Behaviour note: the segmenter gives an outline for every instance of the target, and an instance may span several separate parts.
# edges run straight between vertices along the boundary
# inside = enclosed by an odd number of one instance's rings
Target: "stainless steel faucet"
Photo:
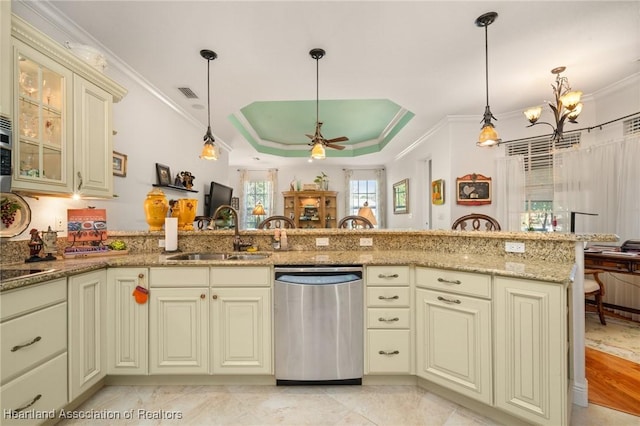
[[[241,247],[244,245],[240,239],[239,230],[239,223],[237,211],[233,207],[229,205],[221,205],[216,209],[211,218],[210,223],[207,229],[214,229],[215,220],[220,212],[225,209],[230,211],[233,217],[234,223],[233,251],[240,251]]]

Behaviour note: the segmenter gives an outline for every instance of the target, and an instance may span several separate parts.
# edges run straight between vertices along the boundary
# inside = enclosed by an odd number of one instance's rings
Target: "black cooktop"
[[[10,280],[11,279],[22,278],[33,275],[42,273],[51,272],[55,269],[35,269],[29,268],[31,269],[4,269],[0,270],[0,281]]]

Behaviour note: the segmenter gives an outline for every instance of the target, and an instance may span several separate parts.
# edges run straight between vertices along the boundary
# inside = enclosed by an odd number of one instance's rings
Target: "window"
[[[350,200],[348,208],[347,215],[357,215],[360,208],[367,202],[377,220],[378,220],[377,208],[378,204],[378,184],[377,180],[350,180]]]
[[[567,134],[559,141],[550,140],[548,136],[523,140],[506,144],[506,156],[523,155],[525,164],[525,200],[524,212],[522,216],[522,230],[551,231],[554,225],[554,206],[553,202],[554,186],[554,173],[553,154],[555,150],[569,148],[580,143],[580,133]]]
[[[636,134],[640,134],[640,117],[636,117],[628,120],[625,120],[623,123],[624,128],[623,133],[626,136]]]
[[[251,180],[245,182],[244,201],[243,206],[244,212],[241,216],[244,218],[243,229],[256,229],[259,223],[267,217],[273,214],[269,209],[272,204],[272,185],[270,181],[266,180]],[[265,215],[257,216],[252,214],[254,209],[258,202],[262,204],[265,210]]]

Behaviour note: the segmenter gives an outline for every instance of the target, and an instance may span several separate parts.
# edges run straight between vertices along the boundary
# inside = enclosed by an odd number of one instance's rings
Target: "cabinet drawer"
[[[409,266],[372,266],[366,268],[367,285],[382,285],[386,286],[393,285],[409,285]]]
[[[272,281],[273,279],[271,269],[270,267],[211,267],[211,282],[212,286],[226,287],[231,286],[271,286]]]
[[[425,268],[416,268],[416,286],[461,294],[469,295],[486,298],[491,298],[491,276],[489,275],[456,271]]]
[[[0,409],[2,413],[2,425],[17,425],[34,424],[34,420],[22,420],[18,418],[12,419],[3,414],[21,408],[26,412],[33,410],[40,412],[47,412],[61,408],[67,403],[67,354],[63,353],[57,357],[4,385],[0,389]],[[59,411],[55,411],[56,416]]]
[[[367,328],[381,328],[383,329],[410,328],[410,312],[408,308],[396,308],[392,309],[378,308],[369,308],[367,311]]]
[[[149,287],[209,287],[209,267],[203,267],[195,268],[193,267],[163,267],[159,268],[150,268]]]
[[[369,373],[411,373],[410,341],[410,334],[409,330],[368,330],[369,368]]]
[[[67,341],[67,303],[61,303],[14,319],[0,324],[1,358],[0,382],[3,384],[8,380],[31,368],[56,354],[66,351]]]
[[[366,289],[367,297],[367,307],[409,307],[410,301],[410,291],[409,287],[369,287]]]
[[[45,306],[53,305],[66,300],[67,294],[67,288],[66,277],[36,285],[5,292],[0,295],[0,319],[3,321],[21,314],[30,312]]]

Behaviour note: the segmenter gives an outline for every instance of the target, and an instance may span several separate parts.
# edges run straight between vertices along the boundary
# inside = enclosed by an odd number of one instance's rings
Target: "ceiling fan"
[[[335,144],[338,142],[348,141],[349,140],[346,136],[330,139],[325,139],[321,132],[321,127],[323,123],[319,121],[319,60],[326,54],[325,50],[318,48],[314,48],[309,53],[312,58],[316,60],[317,81],[316,112],[316,126],[314,135],[306,134],[311,140],[309,144],[312,148],[312,158],[319,159],[325,158],[325,152],[324,147],[340,150],[344,150],[345,146]]]

